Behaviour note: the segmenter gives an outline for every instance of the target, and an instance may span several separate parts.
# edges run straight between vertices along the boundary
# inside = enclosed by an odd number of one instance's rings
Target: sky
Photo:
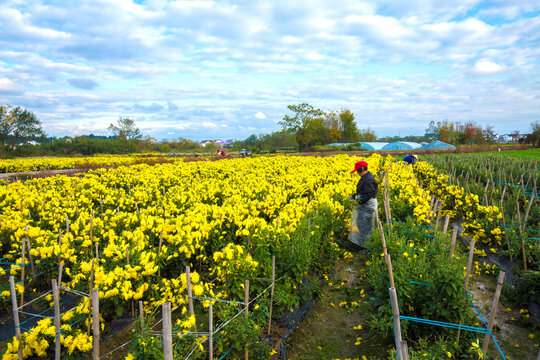
[[[286,105],[308,103],[325,111],[349,109],[354,113],[359,129],[371,128],[379,136],[422,135],[430,121],[473,121],[482,126],[491,125],[499,135],[516,130],[527,134],[533,121],[540,121],[540,2],[528,0],[362,1],[277,0],[215,1],[116,0],[2,0],[0,4],[0,103],[23,107],[36,114],[48,135],[60,137],[88,134],[108,135],[107,126],[121,117],[133,118],[143,134],[158,139],[243,139],[252,134],[269,133],[280,129],[279,120],[290,114]]]

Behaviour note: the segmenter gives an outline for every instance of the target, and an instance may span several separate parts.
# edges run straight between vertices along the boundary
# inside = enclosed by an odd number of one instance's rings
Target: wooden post
[[[453,229],[451,244],[450,253],[450,258],[453,257],[455,247],[457,236],[458,230],[458,226],[454,226]]]
[[[92,302],[92,295],[94,276],[94,259],[92,259],[91,270],[89,280],[89,297],[90,297],[89,301]],[[87,335],[91,334],[90,333],[90,324],[88,323],[87,331]]]
[[[61,317],[59,301],[59,293],[56,279],[51,280],[53,292],[54,309],[55,339],[55,360],[60,360],[61,350],[60,333],[61,335]]]
[[[93,360],[100,360],[100,334],[99,311],[99,289],[92,289],[91,294],[92,292],[92,305],[93,339]]]
[[[69,228],[69,218],[67,214],[66,215],[66,233],[68,233],[70,229]]]
[[[475,245],[475,241],[476,240],[472,239],[470,245],[470,249],[468,258],[468,262],[466,275],[464,287],[465,291],[467,291],[470,277],[471,270],[474,254]]]
[[[437,234],[437,232],[439,224],[440,214],[442,207],[442,202],[438,202],[438,208],[437,212],[436,223],[434,233],[435,237]]]
[[[141,301],[139,301],[139,314],[140,324],[142,328],[144,325],[144,317],[143,306],[143,302]]]
[[[195,316],[194,311],[191,283],[190,270],[190,266],[186,266],[186,280],[188,296],[188,303],[190,314],[191,316]],[[195,331],[197,331],[197,327],[195,322],[194,327]]]
[[[21,282],[24,281],[25,275],[25,241],[23,241],[22,246],[22,255],[21,274]],[[24,302],[24,291],[22,291],[20,295],[20,306],[23,306]]]
[[[394,325],[394,328],[396,340],[396,350],[399,359],[403,359],[402,355],[401,346],[400,346],[402,339],[401,334],[399,308],[397,296],[396,289],[392,286],[389,290],[390,294]]]
[[[500,208],[503,222],[505,237],[507,244],[509,255],[510,261],[513,262],[513,255],[512,255],[510,243],[508,237],[508,231],[506,227],[506,224],[504,210],[503,205],[503,201],[501,198],[500,204]]]
[[[446,214],[445,221],[443,229],[443,233],[447,233],[448,228],[449,224],[450,217],[451,216],[447,215]]]
[[[525,246],[523,238],[523,232],[522,228],[521,217],[518,198],[516,198],[516,213],[518,221],[518,227],[521,239],[522,251],[522,258],[524,269],[525,270],[527,270],[527,261],[525,253]]]
[[[402,340],[400,346],[401,344],[401,350],[402,360],[409,360],[409,358],[407,342]]]
[[[162,245],[163,235],[163,231],[161,231],[160,234],[158,250],[157,256],[159,256],[161,251]],[[158,272],[158,277],[161,277],[161,269],[159,269]]]
[[[534,197],[537,195],[533,192],[531,196],[531,198],[526,211],[524,220],[523,224],[522,231],[525,231],[528,218],[530,212],[531,206],[534,200]]]
[[[377,221],[377,225],[381,236],[381,240],[383,248],[383,253],[385,257],[385,261],[386,259],[386,255],[388,255],[387,250],[385,239],[385,237],[383,229],[382,224],[378,218]]]
[[[23,360],[22,349],[21,336],[19,316],[15,287],[14,277],[10,275],[10,287],[12,303],[13,315],[14,319],[15,331],[16,337],[18,341],[18,359]]]
[[[62,277],[63,271],[63,264],[60,264],[59,268],[58,277],[58,286],[61,286]]]
[[[210,302],[209,307],[209,360],[213,360],[213,306],[212,302]]]
[[[269,319],[267,335],[270,335],[271,331],[272,313],[273,302],[275,277],[275,257],[273,254],[272,259],[272,275],[271,294],[270,302],[269,315]]]
[[[390,285],[391,288],[395,288],[394,280],[393,275],[393,271],[392,267],[391,258],[389,254],[388,254],[384,256],[387,264],[387,268],[389,277]]]
[[[25,237],[27,244],[27,249],[31,266],[32,274],[34,277],[35,275],[35,266],[31,252],[31,245],[30,240],[28,236],[28,226],[25,226]]]
[[[249,316],[249,287],[250,285],[249,280],[245,280],[245,315],[246,321],[248,320]],[[249,344],[246,344],[245,347],[244,359],[247,360],[248,360],[249,356],[249,350],[248,348]]]
[[[162,320],[163,332],[163,342],[164,360],[173,360],[172,337],[171,309],[171,303],[167,302],[162,305],[162,314],[163,322]]]
[[[489,319],[488,326],[487,330],[491,332],[493,328],[494,323],[494,319],[497,312],[499,299],[504,281],[505,276],[505,272],[501,271],[499,274],[495,296],[493,301]],[[490,334],[486,334],[484,339],[484,343],[482,351],[485,356],[487,353],[490,338]]]
[[[103,204],[101,194],[99,197],[100,206],[101,214],[101,219],[103,219]]]

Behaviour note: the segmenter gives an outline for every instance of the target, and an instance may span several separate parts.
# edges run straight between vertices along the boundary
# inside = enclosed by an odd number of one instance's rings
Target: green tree
[[[0,141],[5,150],[10,142],[13,148],[16,146],[18,142],[24,142],[40,138],[44,138],[45,134],[41,127],[41,123],[35,115],[35,114],[18,106],[14,107],[10,105],[0,105]]]
[[[358,135],[358,140],[356,141],[370,142],[374,142],[378,139],[377,138],[374,131],[368,128],[369,129],[363,130],[359,130]]]
[[[526,142],[531,144],[536,147],[540,147],[540,121],[535,121],[537,122],[531,123],[531,132],[526,138]]]
[[[139,129],[135,125],[135,123],[133,119],[119,117],[116,125],[111,123],[107,129],[120,139],[128,140],[135,139],[141,139],[142,135]]]
[[[340,127],[342,132],[342,136],[341,141],[347,143],[355,142],[359,140],[359,134],[354,115],[350,110],[346,109],[341,111],[339,115],[340,121]]]
[[[284,130],[295,134],[301,149],[306,149],[323,140],[317,137],[320,136],[321,129],[320,124],[324,129],[324,112],[319,109],[315,109],[313,106],[306,103],[295,105],[289,105],[288,109],[294,113],[294,116],[290,116],[286,115],[279,123]]]

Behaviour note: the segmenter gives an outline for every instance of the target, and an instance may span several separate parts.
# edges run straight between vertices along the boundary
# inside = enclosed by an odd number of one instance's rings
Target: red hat
[[[353,171],[350,172],[351,174],[356,172],[361,168],[367,168],[368,166],[367,162],[365,161],[359,161],[355,163],[355,167]]]

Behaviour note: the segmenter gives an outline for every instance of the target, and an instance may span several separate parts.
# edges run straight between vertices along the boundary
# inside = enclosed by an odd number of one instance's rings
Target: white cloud
[[[266,115],[265,114],[261,112],[257,112],[254,116],[256,116],[254,117],[261,120],[266,118]]]
[[[208,128],[216,128],[219,126],[216,124],[211,122],[205,121],[202,124],[203,127]]]
[[[0,94],[20,95],[24,93],[24,87],[14,82],[8,78],[4,77],[5,78],[0,78]]]
[[[484,59],[480,59],[475,63],[474,68],[473,70],[477,73],[482,74],[492,74],[500,72],[500,71],[504,70],[504,66],[502,66],[491,61]]]

